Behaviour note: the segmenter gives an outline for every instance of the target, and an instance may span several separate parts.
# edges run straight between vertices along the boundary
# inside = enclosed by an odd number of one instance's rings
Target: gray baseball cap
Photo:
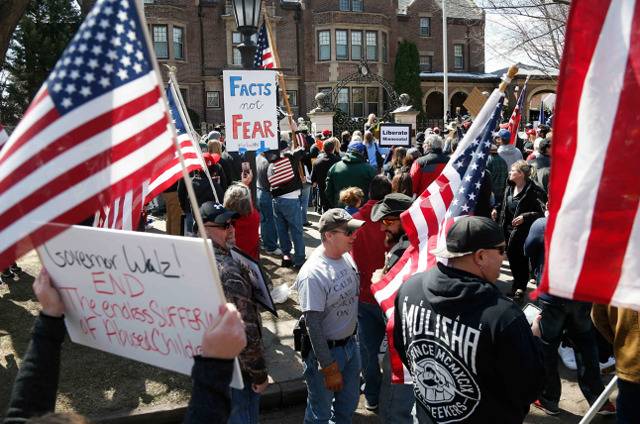
[[[321,233],[333,230],[346,224],[347,229],[354,231],[361,227],[365,222],[365,221],[354,219],[346,210],[338,208],[333,208],[325,212],[321,217],[319,221],[319,230]]]

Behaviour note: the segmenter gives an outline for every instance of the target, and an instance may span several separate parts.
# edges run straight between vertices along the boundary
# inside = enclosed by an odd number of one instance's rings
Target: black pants
[[[590,316],[591,304],[587,303],[565,300],[556,300],[549,302],[539,298],[538,302],[542,310],[542,318],[540,324],[542,336],[546,377],[544,390],[541,397],[544,401],[557,405],[560,399],[561,391],[561,382],[558,370],[558,349],[564,329],[573,343],[576,361],[579,387],[588,403],[592,404],[604,389],[599,367],[597,345],[593,334]]]
[[[518,289],[526,290],[526,289],[530,274],[529,269],[529,260],[524,253],[524,242],[526,238],[526,232],[518,231],[511,236],[507,234],[509,242],[506,252],[513,278],[513,289],[514,291]]]
[[[617,424],[625,424],[640,423],[640,408],[637,407],[640,402],[640,384],[618,379],[617,416]]]

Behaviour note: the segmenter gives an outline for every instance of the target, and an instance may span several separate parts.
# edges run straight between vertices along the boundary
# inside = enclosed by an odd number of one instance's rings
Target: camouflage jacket
[[[248,377],[251,383],[262,384],[267,378],[267,371],[262,342],[261,325],[261,319],[257,304],[254,298],[254,285],[252,284],[253,274],[248,268],[233,258],[228,250],[219,246],[214,243],[214,249],[221,281],[227,301],[234,304],[240,313],[245,324],[247,343],[246,348],[241,352],[239,357],[241,369],[246,383]]]

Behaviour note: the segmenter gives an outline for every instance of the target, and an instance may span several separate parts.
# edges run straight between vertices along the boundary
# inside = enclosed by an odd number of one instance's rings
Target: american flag
[[[271,45],[265,23],[263,23],[258,34],[257,49],[255,56],[254,63],[256,69],[270,69],[275,67],[275,59],[272,50]]]
[[[118,198],[110,205],[104,207],[97,211],[94,220],[94,226],[105,228],[128,230],[135,230],[143,210],[144,206],[182,177],[182,168],[177,151],[174,158],[165,165],[165,169],[158,175],[144,182],[142,186],[128,191],[125,195]],[[203,169],[203,160],[200,154],[200,150],[194,143],[187,126],[182,117],[180,103],[177,99],[177,91],[170,80],[166,92],[172,121],[175,127],[178,140],[188,172],[199,169]]]
[[[459,216],[473,214],[490,149],[492,133],[499,121],[504,95],[496,89],[489,98],[442,172],[401,216],[402,225],[406,232],[411,244],[393,268],[378,282],[371,287],[374,296],[388,319],[387,331],[393,383],[402,383],[410,379],[408,372],[402,365],[401,361],[393,345],[394,303],[398,289],[408,278],[416,273],[425,271],[436,264],[436,258],[428,252],[443,241],[447,230]]]
[[[639,69],[640,59],[640,1],[585,0],[571,4],[566,41],[560,72],[557,102],[554,117],[553,158],[551,175],[549,214],[545,236],[547,257],[540,290],[562,297],[636,309],[640,309],[640,180],[631,159],[640,156],[640,115],[636,112],[640,91]]]
[[[511,136],[510,140],[510,144],[515,145],[517,140],[517,134],[519,127],[522,115],[522,111],[524,106],[524,100],[526,97],[526,93],[528,80],[528,76],[520,93],[515,107],[509,120],[508,126]]]
[[[4,128],[2,124],[0,122],[0,148],[6,143],[9,137],[6,130]]]
[[[65,225],[45,225],[50,223],[74,224],[92,215],[104,204],[108,204],[132,189],[140,187],[149,176],[157,173],[175,154],[167,107],[162,98],[158,77],[153,66],[155,58],[148,48],[145,39],[146,24],[137,9],[135,0],[98,0],[27,110],[22,120],[0,152],[0,269],[4,269],[24,253],[64,230]]]

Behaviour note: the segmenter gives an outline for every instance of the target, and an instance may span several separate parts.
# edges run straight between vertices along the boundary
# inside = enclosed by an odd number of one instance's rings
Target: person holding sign
[[[258,423],[260,395],[268,386],[268,375],[264,356],[261,329],[261,320],[254,294],[254,277],[250,270],[231,255],[231,248],[235,246],[235,231],[232,221],[240,217],[238,213],[225,209],[221,204],[210,201],[203,204],[200,209],[206,235],[212,241],[221,282],[227,300],[235,305],[241,314],[246,327],[247,346],[239,355],[240,365],[245,386],[243,390],[231,389],[232,411],[229,423]]]
[[[90,422],[77,414],[54,414],[60,369],[61,349],[66,333],[64,318],[65,306],[58,291],[53,285],[48,273],[43,269],[33,283],[33,288],[42,309],[35,321],[32,338],[13,386],[10,400],[4,423],[22,423],[31,418],[46,414],[38,422],[45,423],[73,422],[84,423]],[[184,423],[223,423],[228,419],[230,410],[229,387],[232,376],[234,359],[247,345],[243,320],[233,304],[220,305],[218,317],[204,333],[201,344],[202,354],[195,357],[192,372],[193,385],[192,394]]]

